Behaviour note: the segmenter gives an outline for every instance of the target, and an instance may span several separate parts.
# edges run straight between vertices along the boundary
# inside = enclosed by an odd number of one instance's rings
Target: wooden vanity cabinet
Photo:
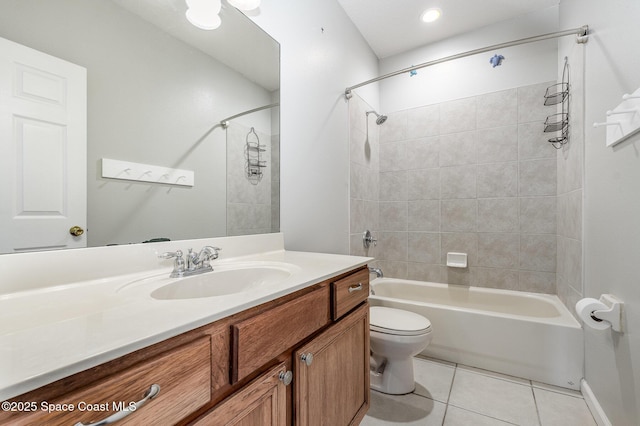
[[[160,384],[158,397],[148,400],[141,408],[113,424],[204,425],[323,425],[341,426],[358,425],[369,407],[368,269],[362,267],[159,343],[21,395],[9,401],[23,401],[67,403],[92,402],[103,403],[140,401],[151,384]],[[118,410],[104,410],[89,412],[70,411],[48,414],[39,410],[35,412],[0,412],[0,425],[71,425],[81,422],[88,424],[102,420]]]
[[[296,409],[295,424],[300,426],[323,425],[345,425],[359,424],[369,407],[369,328],[368,305],[365,303],[355,311],[348,315],[315,338],[294,352],[294,384]]]

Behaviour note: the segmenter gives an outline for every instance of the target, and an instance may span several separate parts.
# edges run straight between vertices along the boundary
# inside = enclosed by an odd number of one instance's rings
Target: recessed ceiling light
[[[422,21],[426,23],[430,23],[435,21],[440,18],[440,17],[442,13],[440,9],[436,8],[432,8],[424,11],[421,17]]]

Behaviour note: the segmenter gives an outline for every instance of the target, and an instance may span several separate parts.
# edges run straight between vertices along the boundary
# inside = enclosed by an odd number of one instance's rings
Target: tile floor
[[[551,386],[501,374],[437,360],[418,357],[414,359],[416,386],[416,390],[409,395],[393,396],[371,391],[371,407],[360,426],[401,425],[488,426],[520,425],[525,426],[597,426],[580,392]]]

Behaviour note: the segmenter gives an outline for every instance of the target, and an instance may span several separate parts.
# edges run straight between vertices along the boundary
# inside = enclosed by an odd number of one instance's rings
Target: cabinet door
[[[369,307],[366,303],[355,311],[338,322],[294,353],[295,387],[295,414],[297,426],[310,425],[345,426],[359,423],[369,408]]]
[[[259,377],[218,405],[206,415],[193,424],[200,426],[219,426],[223,425],[246,426],[286,426],[287,412],[286,383],[280,377],[281,373],[286,374],[286,363],[282,363]]]

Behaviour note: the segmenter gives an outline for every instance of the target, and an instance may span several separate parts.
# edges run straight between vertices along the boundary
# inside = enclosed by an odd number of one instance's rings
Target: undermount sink
[[[190,299],[223,296],[249,291],[253,289],[278,283],[291,276],[291,272],[286,269],[269,266],[257,266],[234,269],[227,269],[215,270],[205,274],[182,278],[173,279],[170,283],[158,288],[150,293],[152,298],[160,300]]]

